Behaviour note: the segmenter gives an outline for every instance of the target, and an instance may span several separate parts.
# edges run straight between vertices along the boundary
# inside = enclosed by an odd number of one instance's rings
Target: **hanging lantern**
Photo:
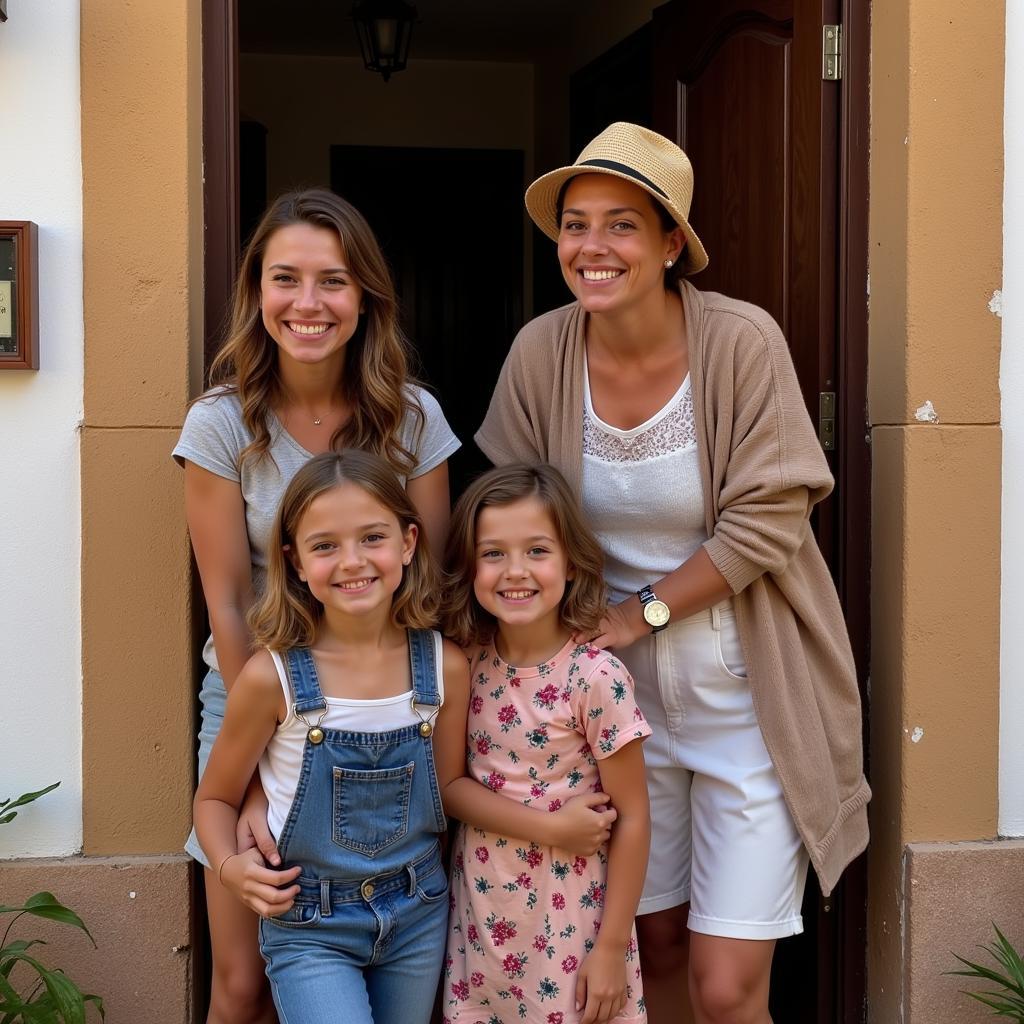
[[[403,0],[360,0],[352,10],[365,67],[369,70],[380,72],[386,82],[393,73],[406,69],[412,28],[417,16],[416,8]]]

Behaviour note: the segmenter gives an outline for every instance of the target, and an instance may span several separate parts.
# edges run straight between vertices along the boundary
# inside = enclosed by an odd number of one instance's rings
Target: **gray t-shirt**
[[[245,505],[246,524],[251,554],[254,592],[260,593],[263,587],[271,529],[281,497],[294,475],[313,455],[288,434],[272,412],[268,419],[271,441],[268,451],[271,458],[250,459],[239,469],[239,455],[255,439],[244,423],[238,396],[223,389],[214,389],[189,409],[179,440],[172,454],[179,464],[189,461],[214,474],[239,483]],[[422,388],[412,387],[411,391],[423,409],[424,417],[422,429],[414,413],[408,413],[400,431],[401,443],[415,454],[416,465],[408,478],[420,477],[438,466],[461,446],[448,424],[436,399]],[[204,661],[212,668],[218,668],[211,636],[204,648]]]

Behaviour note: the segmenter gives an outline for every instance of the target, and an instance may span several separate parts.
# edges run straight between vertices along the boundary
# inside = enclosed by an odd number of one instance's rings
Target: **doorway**
[[[674,0],[657,7],[651,0],[595,0],[602,11],[576,15],[569,0],[523,0],[515,5],[483,5],[451,0],[422,4],[408,70],[386,84],[359,64],[352,27],[338,3],[295,0],[286,19],[266,0],[204,1],[204,78],[207,185],[207,339],[214,344],[238,256],[244,212],[288,186],[328,184],[348,197],[369,217],[396,274],[406,331],[464,446],[452,464],[453,494],[484,462],[471,441],[514,333],[529,318],[569,300],[551,245],[525,218],[520,195],[533,176],[573,159],[581,144],[614,119],[634,120],[676,139],[693,158],[698,178],[692,220],[711,252],[712,264],[695,283],[766,306],[786,330],[812,420],[831,419],[836,492],[816,513],[816,532],[837,581],[863,686],[868,666],[869,456],[865,441],[868,0]],[[773,1013],[788,1024],[855,1024],[864,1020],[865,871],[855,863],[828,901],[809,883],[803,936],[780,943],[773,979]],[[502,245],[468,246],[463,242],[474,205],[482,203],[500,219]],[[822,26],[844,24],[843,79],[821,81]]]
[[[332,145],[330,156],[330,186],[364,214],[381,244],[392,271],[400,301],[404,329],[418,356],[419,374],[435,392],[456,435],[463,440],[463,447],[448,460],[452,495],[456,495],[490,463],[469,440],[485,415],[492,387],[513,338],[523,322],[523,227],[519,196],[524,173],[524,153],[519,150],[500,150]],[[469,242],[458,226],[486,220],[486,231],[469,230]]]

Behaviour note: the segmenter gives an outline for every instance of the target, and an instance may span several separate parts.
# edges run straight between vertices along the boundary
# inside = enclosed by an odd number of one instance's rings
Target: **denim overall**
[[[309,649],[291,649],[284,657],[296,716],[309,725],[296,795],[277,843],[284,865],[303,865],[294,906],[282,916],[260,921],[260,942],[281,1024],[313,1024],[335,1021],[357,1024],[426,1024],[431,1014],[444,951],[448,906],[447,879],[440,858],[438,834],[446,828],[432,752],[431,724],[441,706],[433,636],[430,630],[408,630],[414,707],[422,723],[384,732],[356,732],[319,727],[327,708]]]

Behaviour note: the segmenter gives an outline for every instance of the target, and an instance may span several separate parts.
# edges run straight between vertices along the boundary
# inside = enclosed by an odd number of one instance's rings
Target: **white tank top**
[[[270,651],[285,696],[286,716],[277,728],[259,762],[260,779],[269,802],[267,821],[275,840],[280,836],[295,796],[301,769],[304,746],[309,728],[317,723],[319,713],[307,714],[301,719],[294,714],[292,697],[284,660],[278,652]],[[325,696],[326,713],[319,723],[322,728],[362,732],[386,732],[412,725],[418,726],[432,709],[413,709],[411,689],[399,695],[378,699],[352,699]],[[442,636],[435,630],[433,636],[438,691],[443,704],[444,696]]]
[[[612,601],[616,603],[668,574],[693,555],[707,539],[690,379],[689,374],[669,401],[647,421],[627,431],[603,422],[593,410],[587,367],[585,361],[582,497],[583,508],[606,556],[605,576]]]

